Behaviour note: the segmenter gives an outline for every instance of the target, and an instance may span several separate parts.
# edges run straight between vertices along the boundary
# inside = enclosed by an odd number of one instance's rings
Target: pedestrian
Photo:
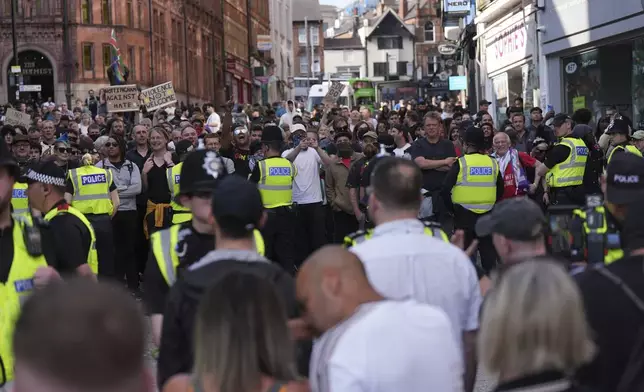
[[[294,318],[298,309],[294,295],[294,282],[290,273],[257,253],[254,238],[254,230],[259,229],[266,218],[260,194],[255,184],[234,175],[222,179],[212,192],[212,214],[209,222],[215,235],[216,247],[197,262],[187,267],[172,287],[163,317],[163,327],[158,364],[158,384],[163,385],[174,375],[190,371],[193,365],[194,321],[198,306],[205,291],[231,272],[240,272],[251,273],[277,286],[288,317]],[[207,201],[203,200],[204,206]]]
[[[634,146],[630,144],[631,136],[630,138],[631,128],[625,120],[619,118],[612,121],[607,128],[605,133],[610,136],[610,144],[613,148],[607,157],[607,165],[617,152],[628,152],[642,158],[642,152]]]
[[[115,254],[113,236],[112,219],[118,211],[120,201],[117,187],[113,180],[111,172],[93,165],[92,157],[88,154],[82,157],[81,167],[69,171],[65,194],[65,200],[73,207],[83,214],[91,224],[96,234],[96,250],[99,260],[99,276],[110,278],[115,277]]]

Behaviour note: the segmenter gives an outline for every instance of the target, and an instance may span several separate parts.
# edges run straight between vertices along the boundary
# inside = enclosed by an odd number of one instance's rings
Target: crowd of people
[[[435,105],[408,101],[373,112],[367,107],[318,107],[311,113],[299,111],[292,101],[273,105],[204,105],[137,113],[105,113],[92,98],[69,110],[66,104],[19,104],[15,109],[31,115],[31,126],[4,124],[0,130],[0,302],[0,391],[165,391],[169,392],[473,391],[481,368],[495,377],[495,391],[644,391],[643,350],[644,301],[641,199],[644,194],[644,131],[634,132],[629,118],[615,111],[598,120],[584,108],[571,115],[524,108],[520,98],[506,112],[507,121],[495,123],[484,99],[475,113],[448,101]],[[147,330],[143,314],[150,318],[152,344],[159,348],[155,378],[143,360]],[[135,302],[142,298],[144,313]]]

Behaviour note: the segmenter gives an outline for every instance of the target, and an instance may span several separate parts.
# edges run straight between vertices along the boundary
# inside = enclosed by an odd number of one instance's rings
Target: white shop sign
[[[517,22],[514,16],[505,23],[491,30],[486,36],[486,56],[487,72],[490,73],[510,65],[531,56],[533,52],[534,40],[534,28],[532,24],[526,25],[521,17]],[[521,12],[517,15],[521,16]]]

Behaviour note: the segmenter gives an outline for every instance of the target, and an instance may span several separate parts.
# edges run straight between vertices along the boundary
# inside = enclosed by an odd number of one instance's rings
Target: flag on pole
[[[110,67],[112,70],[114,77],[114,84],[119,85],[125,83],[125,78],[123,73],[121,69],[121,56],[120,51],[117,45],[116,35],[114,29],[112,29],[111,34],[110,40],[111,52],[111,63]]]

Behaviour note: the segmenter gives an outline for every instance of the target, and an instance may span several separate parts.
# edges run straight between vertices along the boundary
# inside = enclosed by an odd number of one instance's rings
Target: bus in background
[[[330,82],[325,82],[321,84],[316,84],[311,87],[309,91],[306,109],[310,113],[314,107],[323,104],[323,100],[329,90]],[[354,93],[352,88],[348,82],[341,82],[345,87],[342,92],[336,103],[341,107],[345,106],[352,108],[354,104]]]
[[[356,106],[360,107],[365,106],[371,109],[372,113],[375,109],[376,95],[376,90],[373,82],[367,79],[350,79],[349,82],[354,92]]]

